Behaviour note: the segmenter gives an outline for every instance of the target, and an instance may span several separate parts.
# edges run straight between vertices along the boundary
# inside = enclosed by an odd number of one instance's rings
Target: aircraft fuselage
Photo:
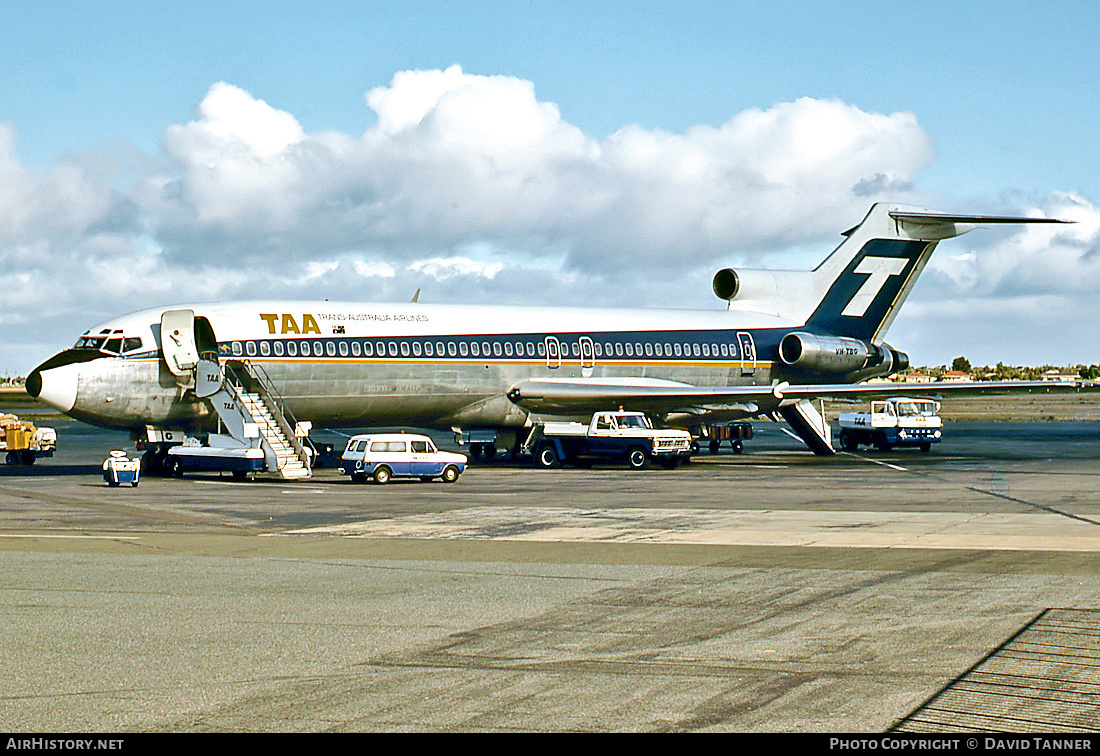
[[[400,425],[434,427],[521,426],[527,415],[504,397],[509,387],[527,378],[662,381],[719,386],[764,385],[794,377],[791,370],[774,362],[779,340],[795,326],[758,313],[423,305],[259,302],[185,307],[211,324],[220,361],[245,360],[263,368],[297,418],[310,420],[317,426],[346,427]],[[115,319],[89,330],[70,354],[71,363],[51,367],[50,362],[65,362],[65,352],[37,369],[41,397],[78,419],[100,426],[122,428],[203,426],[217,422],[208,405],[179,384],[166,365],[161,348],[160,318],[165,309],[154,309]],[[115,346],[142,343],[131,351],[103,352],[113,336]],[[97,353],[86,348],[98,342]]]

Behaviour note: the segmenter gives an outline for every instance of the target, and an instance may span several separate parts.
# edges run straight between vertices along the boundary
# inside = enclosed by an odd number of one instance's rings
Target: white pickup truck
[[[552,468],[567,462],[579,467],[590,467],[596,459],[624,460],[631,469],[644,469],[652,460],[670,469],[681,463],[689,460],[693,449],[691,435],[686,431],[671,429],[656,429],[643,413],[620,411],[595,412],[588,424],[573,422],[545,422],[536,424],[525,445],[532,453],[537,467]]]
[[[895,446],[917,446],[924,452],[928,452],[933,444],[942,440],[942,419],[938,415],[940,404],[932,400],[898,397],[880,401],[871,401],[870,412],[840,413],[839,418],[841,447],[848,451],[856,451],[860,444],[874,445],[880,451],[888,451]]]

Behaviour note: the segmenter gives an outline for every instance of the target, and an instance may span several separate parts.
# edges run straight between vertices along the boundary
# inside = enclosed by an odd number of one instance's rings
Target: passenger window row
[[[546,342],[498,341],[462,341],[326,340],[233,341],[230,347],[233,356],[264,357],[375,357],[471,357],[546,358]],[[592,354],[597,358],[628,358],[635,357],[658,358],[705,357],[737,358],[736,344],[718,343],[647,342],[607,342],[595,341],[590,344]],[[581,342],[561,342],[558,348],[562,357],[580,358],[582,354]],[[552,349],[551,358],[557,356]]]

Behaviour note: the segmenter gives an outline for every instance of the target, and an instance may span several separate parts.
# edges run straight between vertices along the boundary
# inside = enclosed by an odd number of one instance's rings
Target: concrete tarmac
[[[908,451],[813,457],[775,425],[763,423],[744,454],[701,455],[688,467],[633,472],[617,466],[543,471],[507,463],[471,467],[455,485],[413,482],[356,485],[329,468],[301,483],[195,475],[182,480],[145,478],[138,488],[107,488],[98,465],[126,436],[62,421],[59,456],[28,468],[0,468],[0,608],[6,621],[0,647],[4,676],[0,717],[14,731],[677,731],[880,732],[890,729],[1097,730],[1100,656],[1091,617],[1100,616],[1100,423],[951,423],[948,439],[930,454]]]

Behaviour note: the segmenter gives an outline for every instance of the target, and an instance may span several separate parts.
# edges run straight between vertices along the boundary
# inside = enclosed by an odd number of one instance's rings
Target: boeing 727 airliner
[[[906,368],[909,358],[883,341],[885,334],[938,243],[984,224],[1064,222],[1053,219],[947,215],[895,204],[878,204],[813,271],[722,270],[714,277],[714,293],[730,303],[726,311],[691,311],[269,301],[190,305],[147,310],[108,321],[85,332],[72,347],[47,360],[28,376],[27,391],[74,418],[100,426],[131,429],[137,438],[162,439],[153,434],[173,432],[198,437],[225,428],[235,439],[263,422],[245,395],[263,395],[270,414],[307,420],[317,427],[405,426],[491,430],[515,434],[541,415],[575,416],[615,407],[644,411],[674,426],[699,429],[704,423],[756,416],[782,417],[817,454],[833,453],[828,425],[810,400],[897,392],[896,387],[859,383]],[[1072,389],[1074,384],[938,384],[923,393]],[[276,417],[289,438],[290,422]]]

